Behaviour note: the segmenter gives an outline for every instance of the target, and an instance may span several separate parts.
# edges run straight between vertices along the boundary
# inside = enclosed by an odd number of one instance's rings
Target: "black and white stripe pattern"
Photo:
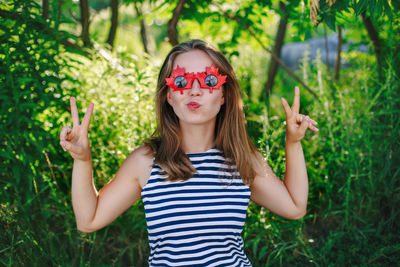
[[[241,179],[233,179],[221,151],[214,148],[203,153],[187,154],[197,172],[190,180],[173,182],[165,181],[166,175],[159,174],[162,169],[154,163],[148,182],[142,191],[142,197],[145,209],[150,247],[149,266],[251,266],[243,250],[243,241],[241,235],[246,217],[246,213],[250,196],[250,188],[244,184]]]

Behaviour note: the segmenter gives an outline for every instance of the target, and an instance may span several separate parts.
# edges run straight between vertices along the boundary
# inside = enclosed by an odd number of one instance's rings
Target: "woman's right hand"
[[[65,151],[69,151],[70,155],[76,160],[83,161],[90,161],[91,159],[90,147],[89,143],[88,132],[91,116],[95,105],[91,102],[82,120],[82,122],[80,125],[80,121],[75,97],[70,97],[70,101],[71,113],[73,123],[73,127],[63,127],[60,134],[60,144]]]

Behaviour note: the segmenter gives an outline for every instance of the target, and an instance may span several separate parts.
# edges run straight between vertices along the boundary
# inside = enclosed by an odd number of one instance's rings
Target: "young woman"
[[[97,193],[92,176],[92,162],[88,137],[89,124],[94,105],[90,103],[81,125],[74,97],[70,98],[73,127],[64,127],[60,133],[61,145],[74,159],[72,178],[72,201],[78,229],[84,232],[93,232],[109,224],[133,204],[142,197],[145,209],[150,248],[149,266],[252,266],[244,253],[241,234],[245,220],[247,207],[249,199],[277,214],[290,219],[299,219],[305,215],[308,191],[308,180],[301,142],[307,128],[317,132],[316,123],[307,116],[299,114],[300,98],[299,88],[295,89],[294,102],[292,108],[282,97],[282,104],[286,113],[286,170],[283,182],[276,176],[249,139],[245,127],[245,118],[237,80],[231,65],[221,53],[203,41],[195,40],[175,46],[167,56],[159,74],[156,101],[158,125],[155,134],[128,156],[112,180]]]

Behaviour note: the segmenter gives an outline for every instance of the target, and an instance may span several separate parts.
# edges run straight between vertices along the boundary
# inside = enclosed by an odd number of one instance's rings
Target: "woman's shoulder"
[[[259,174],[264,172],[265,165],[267,164],[264,157],[261,152],[257,150],[257,151],[254,152],[254,154],[250,155],[250,161],[252,164],[253,169],[255,170],[256,174]]]
[[[154,155],[154,152],[152,148],[148,145],[141,145],[133,150],[130,154],[130,156],[135,157],[137,157],[143,159],[153,159]]]
[[[133,151],[129,154],[126,160],[128,164],[135,168],[136,172],[136,174],[139,183],[142,188],[146,184],[151,172],[152,164],[153,166],[154,153],[151,147],[147,145],[143,145],[138,147]]]

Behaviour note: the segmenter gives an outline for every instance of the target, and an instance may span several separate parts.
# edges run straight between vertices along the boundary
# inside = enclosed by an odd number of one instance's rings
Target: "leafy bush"
[[[1,106],[0,118],[1,166],[0,172],[1,178],[0,205],[0,227],[2,248],[0,262],[5,265],[22,265],[26,262],[38,262],[34,255],[42,255],[41,264],[49,264],[55,261],[59,254],[58,248],[61,243],[71,237],[66,231],[72,228],[71,220],[66,219],[72,216],[71,210],[65,208],[68,197],[68,187],[60,174],[66,169],[62,166],[66,159],[60,155],[55,134],[57,130],[57,113],[52,117],[47,116],[48,110],[60,111],[65,107],[60,100],[64,95],[61,84],[67,77],[60,74],[60,67],[57,57],[59,53],[58,31],[49,30],[46,23],[41,17],[38,5],[32,1],[17,1],[1,7],[15,14],[2,21],[0,49],[0,67],[2,75],[0,76]]]
[[[399,78],[392,68],[387,69],[385,83],[381,84],[375,80],[375,68],[370,67],[371,57],[353,54],[349,56],[354,69],[344,72],[340,82],[332,82],[330,75],[318,59],[316,69],[307,69],[303,72],[309,75],[309,84],[318,92],[319,98],[311,102],[302,94],[303,111],[318,121],[320,132],[316,134],[307,134],[302,142],[306,160],[310,186],[308,211],[306,217],[299,221],[291,221],[282,219],[253,204],[250,205],[245,232],[247,254],[255,266],[284,265],[303,265],[312,263],[316,265],[359,265],[396,263],[399,259],[398,251],[400,244],[395,238],[399,236],[398,212],[396,208],[400,203],[399,162],[400,118]],[[284,171],[284,146],[283,117],[266,117],[266,110],[252,109],[257,114],[265,114],[259,118],[259,126],[255,127],[262,136],[259,140],[261,149],[265,151],[266,158],[278,176],[283,177]],[[311,103],[304,107],[304,102]]]
[[[90,55],[90,58],[68,54],[73,60],[74,68],[66,70],[73,79],[66,82],[62,85],[66,88],[80,88],[76,95],[81,118],[90,102],[95,104],[94,112],[92,116],[89,134],[93,163],[93,174],[98,189],[108,182],[115,174],[125,158],[146,138],[155,130],[155,119],[154,104],[156,73],[157,69],[147,57],[138,57],[122,51],[114,55],[100,47]],[[103,264],[116,264],[129,265],[136,261],[146,263],[149,251],[143,205],[141,200],[108,227],[91,234],[80,234],[83,239],[91,242],[82,242],[85,248],[80,255],[85,261],[94,265]],[[71,124],[70,113],[65,113],[62,121],[64,125]],[[68,158],[69,166],[72,167],[72,159]],[[68,102],[68,96],[63,101]]]
[[[141,202],[110,226],[91,235],[77,232],[70,197],[70,186],[72,159],[59,147],[58,138],[61,128],[70,122],[69,95],[77,95],[81,106],[85,107],[90,99],[97,104],[92,120],[90,136],[92,142],[96,181],[100,188],[114,174],[124,158],[139,144],[139,140],[150,135],[154,129],[153,104],[155,68],[147,58],[138,60],[123,51],[117,57],[99,49],[91,58],[64,52],[59,47],[59,31],[49,30],[47,22],[41,18],[39,6],[32,1],[17,1],[5,7],[19,16],[10,18],[1,25],[8,28],[1,32],[0,70],[7,75],[1,76],[1,172],[2,189],[0,193],[1,261],[2,265],[76,265],[91,264],[146,262],[148,250],[144,217]]]

